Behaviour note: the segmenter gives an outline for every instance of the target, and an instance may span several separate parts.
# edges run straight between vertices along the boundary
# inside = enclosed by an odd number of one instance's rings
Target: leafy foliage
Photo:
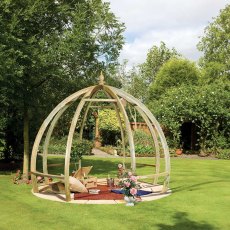
[[[219,149],[217,153],[217,158],[222,159],[230,160],[230,149]]]
[[[224,82],[221,81],[211,84],[200,86],[192,86],[188,87],[185,85],[167,91],[164,96],[160,98],[160,100],[153,102],[150,105],[152,109],[157,116],[161,124],[168,128],[172,136],[174,141],[173,145],[177,148],[180,143],[180,133],[179,131],[180,127],[184,122],[189,121],[195,123],[199,130],[199,137],[200,135],[199,143],[202,150],[206,151],[211,147],[214,151],[219,147],[221,147],[217,140],[221,136],[229,137],[230,132],[229,127],[230,116],[229,109],[225,109],[230,107],[229,100],[230,102],[230,85],[228,81]]]
[[[220,78],[223,75],[230,77],[229,68],[230,70],[230,45],[229,41],[230,31],[229,27],[230,23],[230,5],[226,5],[224,9],[220,11],[220,14],[205,28],[204,35],[198,45],[199,50],[204,52],[204,56],[201,59],[201,65],[208,68],[211,62],[215,68],[215,76],[211,75],[210,77]]]
[[[154,155],[155,153],[155,148],[153,146],[154,142],[150,134],[148,134],[142,130],[136,129],[133,134],[135,147],[135,153],[139,156]]]
[[[136,98],[142,101],[145,101],[147,96],[146,85],[146,83],[143,77],[143,76],[140,71],[140,68],[133,68],[129,71],[128,75],[129,81],[126,91],[127,89],[127,92]]]
[[[146,61],[144,63],[140,65],[140,69],[143,77],[147,85],[150,84],[155,81],[155,78],[158,72],[162,65],[172,58],[180,57],[181,55],[173,48],[171,49],[167,48],[165,43],[161,41],[160,46],[158,47],[154,45],[149,51],[147,55]]]
[[[120,127],[116,112],[115,110],[109,109],[102,109],[104,110],[99,110],[99,117],[100,121],[99,126],[100,129],[108,129],[112,131],[120,131]]]
[[[0,133],[4,133],[6,155],[12,152],[14,155],[22,153],[21,147],[24,143],[24,152],[27,160],[29,157],[29,140],[34,138],[38,127],[50,110],[64,97],[77,90],[95,82],[95,74],[104,69],[112,69],[116,64],[119,52],[124,42],[123,39],[124,24],[119,22],[115,16],[110,10],[109,3],[100,0],[86,1],[87,0],[62,1],[46,0],[42,1],[38,0],[34,1],[28,0],[4,0],[0,2],[0,25],[1,29],[0,40],[0,76],[1,94],[0,99],[1,113],[6,119],[5,124],[0,126]],[[15,129],[15,123],[17,123],[17,132]]]
[[[154,82],[150,85],[149,92],[149,100],[159,99],[158,98],[165,92],[172,87],[177,87],[184,84],[189,85],[196,84],[198,80],[199,76],[199,72],[195,64],[187,60],[183,59],[171,59],[163,65],[157,74]]]
[[[155,81],[156,75],[163,64],[172,58],[179,58],[181,55],[173,48],[169,49],[164,42],[161,42],[159,47],[153,46],[148,52],[147,57],[145,62],[137,66],[135,66],[130,70],[126,72],[128,60],[124,60],[124,61],[117,69],[117,73],[120,77],[122,84],[123,89],[135,97],[145,103],[148,96],[148,90],[151,83]]]
[[[155,149],[153,148],[153,144],[154,142],[150,134],[148,134],[145,132],[141,130],[136,129],[133,134],[135,147],[135,153],[140,156],[152,154],[155,154]]]
[[[66,144],[67,140],[66,137],[61,138],[53,137],[52,137],[49,144],[49,152],[52,154],[64,154],[66,150]],[[42,147],[41,150],[42,152]]]
[[[146,145],[151,145],[153,142],[151,135],[139,129],[137,129],[135,130],[133,135],[135,144]]]
[[[102,143],[108,145],[116,145],[116,143],[120,138],[121,140],[120,129],[120,125],[117,116],[116,111],[111,109],[102,109],[104,110],[99,110],[99,125],[100,135],[102,139]],[[122,116],[121,115],[122,123],[123,125],[124,123],[124,121]]]
[[[135,152],[137,156],[144,156],[153,155],[155,154],[154,149],[152,146],[148,145],[135,144]]]
[[[93,143],[92,142],[85,139],[81,140],[79,140],[74,143],[73,143],[71,151],[71,161],[75,163],[75,169],[76,167],[76,162],[80,160],[81,160],[83,155],[91,155],[91,151],[93,147]]]
[[[223,73],[225,68],[225,64],[216,62],[208,62],[210,63],[206,63],[204,67],[202,68],[201,73],[200,83],[203,84],[207,84],[215,82],[215,81],[220,79],[224,79],[226,76],[220,73]]]

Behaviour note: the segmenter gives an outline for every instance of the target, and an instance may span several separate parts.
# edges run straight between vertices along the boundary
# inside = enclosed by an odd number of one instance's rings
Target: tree
[[[155,46],[152,47],[149,51],[147,55],[146,61],[142,64],[138,66],[134,67],[130,70],[125,72],[125,68],[127,64],[127,61],[124,62],[123,65],[120,65],[120,69],[119,74],[122,75],[122,79],[123,87],[128,92],[143,102],[146,102],[148,95],[149,85],[153,82],[154,82],[156,75],[158,72],[161,66],[170,59],[174,57],[180,57],[180,54],[173,48],[171,49],[167,48],[165,43],[161,42],[159,47]]]
[[[198,45],[198,49],[204,53],[204,55],[201,59],[200,62],[203,67],[209,68],[211,62],[214,70],[215,69],[214,73],[216,78],[217,78],[223,75],[230,77],[230,71],[229,73],[230,65],[230,45],[229,41],[230,33],[230,5],[227,5],[222,11],[221,9],[219,16],[215,17],[213,22],[212,22],[205,28],[204,35]]]
[[[154,82],[150,85],[149,92],[149,97],[148,99],[149,101],[158,99],[169,89],[173,87],[178,87],[184,84],[189,85],[197,84],[199,77],[199,71],[194,63],[184,59],[171,59],[163,65],[157,74]]]
[[[170,59],[173,58],[182,56],[173,48],[171,49],[167,48],[165,43],[161,41],[160,44],[160,46],[158,47],[154,45],[149,51],[147,55],[146,61],[142,64],[140,66],[140,70],[143,78],[147,85],[151,84],[154,81],[157,74],[162,65]]]
[[[116,65],[116,61],[123,44],[123,37],[124,25],[118,21],[114,14],[109,10],[109,3],[104,3],[100,0],[86,1],[88,0],[62,1],[46,0],[42,1],[38,0],[4,0],[0,2],[0,25],[1,29],[0,40],[0,76],[1,90],[2,94],[0,98],[5,115],[9,118],[6,127],[13,129],[11,120],[19,119],[18,125],[20,132],[15,134],[17,139],[21,139],[19,136],[22,130],[24,138],[24,161],[23,172],[27,178],[28,173],[29,153],[30,146],[29,141],[30,137],[29,133],[31,120],[41,120],[54,104],[59,100],[68,94],[88,84],[96,81],[95,76],[99,76],[99,71]],[[17,152],[17,143],[13,148],[13,152]],[[38,126],[34,126],[32,130],[36,130]]]
[[[220,74],[223,73],[225,68],[225,65],[221,63],[217,62],[208,62],[210,63],[206,63],[205,68],[204,66],[201,70],[201,76],[200,80],[202,84],[208,84],[212,83],[221,78],[225,78],[225,75]]]
[[[128,73],[128,74],[130,81],[128,86],[126,90],[127,90],[127,92],[141,101],[144,102],[146,98],[147,92],[146,88],[146,84],[143,78],[143,77],[140,72],[140,69],[138,68],[133,67]]]
[[[214,153],[219,148],[223,148],[224,145],[229,147],[229,143],[230,131],[229,127],[230,118],[229,109],[230,95],[230,86],[229,81],[219,80],[213,83],[201,85],[183,85],[179,87],[170,89],[157,101],[152,102],[149,106],[161,124],[168,129],[171,135],[172,143],[172,147],[177,147],[180,143],[180,127],[185,122],[191,122],[195,124],[199,133],[198,134],[199,138],[198,142],[202,152],[206,152],[211,149]]]
[[[126,59],[125,58],[122,62],[117,65],[115,70],[114,74],[119,80],[120,78],[121,86],[125,91],[127,91],[128,88],[130,84],[130,75],[127,73],[129,73],[128,68],[128,60]]]

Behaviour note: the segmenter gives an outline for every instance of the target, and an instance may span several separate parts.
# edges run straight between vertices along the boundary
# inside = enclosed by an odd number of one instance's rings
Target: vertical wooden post
[[[38,193],[39,192],[38,187],[36,175],[31,174],[31,176],[33,191],[34,193]]]

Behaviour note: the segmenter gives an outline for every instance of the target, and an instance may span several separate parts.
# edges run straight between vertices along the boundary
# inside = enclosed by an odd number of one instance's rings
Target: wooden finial
[[[102,70],[99,77],[99,83],[100,85],[104,85],[105,81],[104,83],[104,76],[102,72]]]

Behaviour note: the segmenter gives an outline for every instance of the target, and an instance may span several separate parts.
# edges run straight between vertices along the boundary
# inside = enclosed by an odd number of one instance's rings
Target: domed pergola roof
[[[155,154],[155,174],[150,175],[154,180],[153,184],[158,184],[158,177],[164,177],[164,182],[162,192],[166,192],[168,190],[170,171],[170,156],[166,140],[160,125],[147,107],[142,103],[131,95],[122,90],[105,84],[103,75],[101,73],[99,80],[99,84],[94,86],[88,87],[76,92],[65,99],[56,106],[44,121],[40,128],[35,140],[33,147],[31,159],[31,173],[33,186],[33,190],[35,193],[39,192],[37,181],[37,176],[43,176],[48,183],[48,177],[57,178],[64,180],[65,188],[66,201],[70,201],[69,178],[70,157],[73,139],[73,137],[80,114],[83,108],[85,108],[80,133],[80,138],[82,138],[83,129],[91,103],[112,103],[117,115],[118,120],[120,125],[123,151],[125,155],[125,134],[127,134],[128,141],[131,160],[131,169],[134,173],[136,169],[135,148],[134,141],[129,119],[125,108],[124,101],[130,103],[139,113],[145,122],[151,134],[155,148],[156,153]],[[49,144],[55,125],[66,109],[70,107],[76,100],[80,100],[71,122],[68,135],[65,155],[64,176],[50,174],[48,173],[47,162],[48,150]],[[45,132],[46,134],[43,149],[43,171],[41,172],[37,171],[36,165],[38,152],[40,144]],[[160,151],[164,155],[165,167],[162,173],[160,170]],[[107,98],[94,98],[98,91],[103,91]],[[122,124],[122,118],[124,121],[124,127]]]

